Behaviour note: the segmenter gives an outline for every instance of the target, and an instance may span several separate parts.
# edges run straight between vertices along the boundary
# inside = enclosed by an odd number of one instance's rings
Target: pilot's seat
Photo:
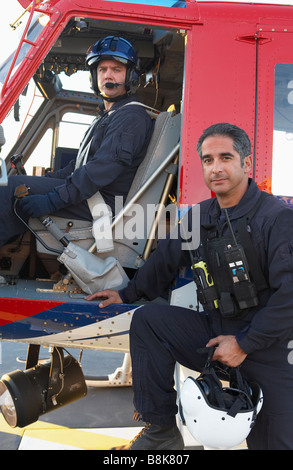
[[[168,203],[168,196],[173,178],[177,171],[177,165],[174,165],[175,158],[178,157],[178,145],[180,137],[181,114],[174,115],[170,112],[162,112],[157,115],[153,133],[146,156],[138,169],[127,198],[125,206],[113,221],[113,233],[114,251],[98,255],[104,257],[111,255],[119,260],[123,268],[137,269],[146,250],[149,254],[152,243],[149,239],[152,226],[155,221],[155,213],[154,208],[158,203],[164,204]],[[51,216],[51,218],[66,235],[67,239],[87,250],[94,251],[95,241],[92,232],[92,222]],[[52,248],[63,249],[62,245],[46,230],[38,219],[31,219],[29,222],[34,231],[45,241],[46,245]],[[54,273],[58,264],[55,256],[50,252],[37,240],[37,252],[39,257],[49,273]]]

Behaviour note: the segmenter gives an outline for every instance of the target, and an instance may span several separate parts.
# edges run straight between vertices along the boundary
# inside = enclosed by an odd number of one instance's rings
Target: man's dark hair
[[[245,157],[251,154],[251,143],[249,138],[245,131],[237,126],[232,124],[226,123],[218,123],[211,126],[205,129],[203,133],[199,139],[197,145],[197,151],[201,159],[202,157],[202,146],[203,142],[207,137],[214,136],[225,136],[230,137],[233,141],[233,145],[234,149],[238,152],[241,158],[241,162],[243,166],[243,164]]]

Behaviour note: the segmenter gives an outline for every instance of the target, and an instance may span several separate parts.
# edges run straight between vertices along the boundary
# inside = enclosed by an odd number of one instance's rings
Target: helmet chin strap
[[[104,96],[101,92],[100,95],[103,99],[104,100],[108,102],[116,102],[127,97],[128,95],[128,93],[125,93],[125,94],[114,97],[112,97]]]

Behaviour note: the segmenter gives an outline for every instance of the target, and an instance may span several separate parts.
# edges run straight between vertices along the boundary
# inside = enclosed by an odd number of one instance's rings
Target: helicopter
[[[51,215],[44,220],[30,220],[23,235],[0,248],[0,340],[28,344],[25,370],[5,374],[0,383],[1,410],[10,427],[22,427],[37,420],[40,415],[83,397],[86,393],[86,384],[78,361],[66,349],[123,352],[125,356],[122,367],[106,379],[97,377],[94,381],[96,386],[130,385],[131,381],[128,332],[133,313],[146,299],[135,305],[117,305],[101,308],[98,301],[88,302],[85,296],[101,288],[124,286],[155,250],[158,242],[180,221],[188,208],[211,196],[203,181],[200,161],[196,155],[196,143],[204,128],[215,122],[232,122],[244,128],[252,141],[254,162],[251,176],[262,189],[284,199],[287,204],[292,204],[293,193],[290,176],[293,111],[293,69],[292,58],[293,6],[262,3],[216,2],[189,0],[169,1],[61,0],[18,0],[24,11],[12,26],[22,28],[18,47],[2,61],[0,68],[1,99],[0,118],[3,134],[0,184],[5,185],[11,175],[27,173],[44,175],[48,168],[57,170],[76,156],[82,135],[96,115],[101,101],[85,84],[84,75],[89,76],[85,64],[86,51],[97,40],[108,35],[123,36],[133,44],[139,56],[141,74],[138,95],[155,123],[154,130],[147,154],[135,177],[125,205],[112,221],[113,247],[111,254],[98,255],[91,223]],[[156,300],[195,309],[197,304],[195,288],[190,271],[180,272],[164,297]],[[100,263],[116,273],[116,278],[100,279]],[[51,359],[44,364],[39,359],[40,346],[50,348]],[[7,137],[11,126],[22,121],[20,132]],[[76,263],[70,263],[70,248],[76,255]],[[38,389],[31,384],[38,380]]]

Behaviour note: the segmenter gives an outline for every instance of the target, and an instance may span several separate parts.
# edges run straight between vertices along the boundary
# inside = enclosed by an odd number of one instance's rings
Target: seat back
[[[180,137],[181,114],[172,115],[172,113],[162,112],[157,117],[152,138],[150,142],[146,156],[138,169],[127,197],[125,208],[123,210],[123,216],[114,227],[113,233],[114,237],[115,255],[124,267],[134,268],[138,266],[139,260],[143,254],[152,229],[155,213],[155,207],[160,203],[164,204],[166,202],[162,198],[166,183],[170,174],[177,171],[170,162],[162,169],[164,163],[179,141]],[[143,187],[144,189],[133,205],[131,202]],[[153,176],[161,166],[161,171],[154,180]],[[151,185],[146,184],[152,179]]]

